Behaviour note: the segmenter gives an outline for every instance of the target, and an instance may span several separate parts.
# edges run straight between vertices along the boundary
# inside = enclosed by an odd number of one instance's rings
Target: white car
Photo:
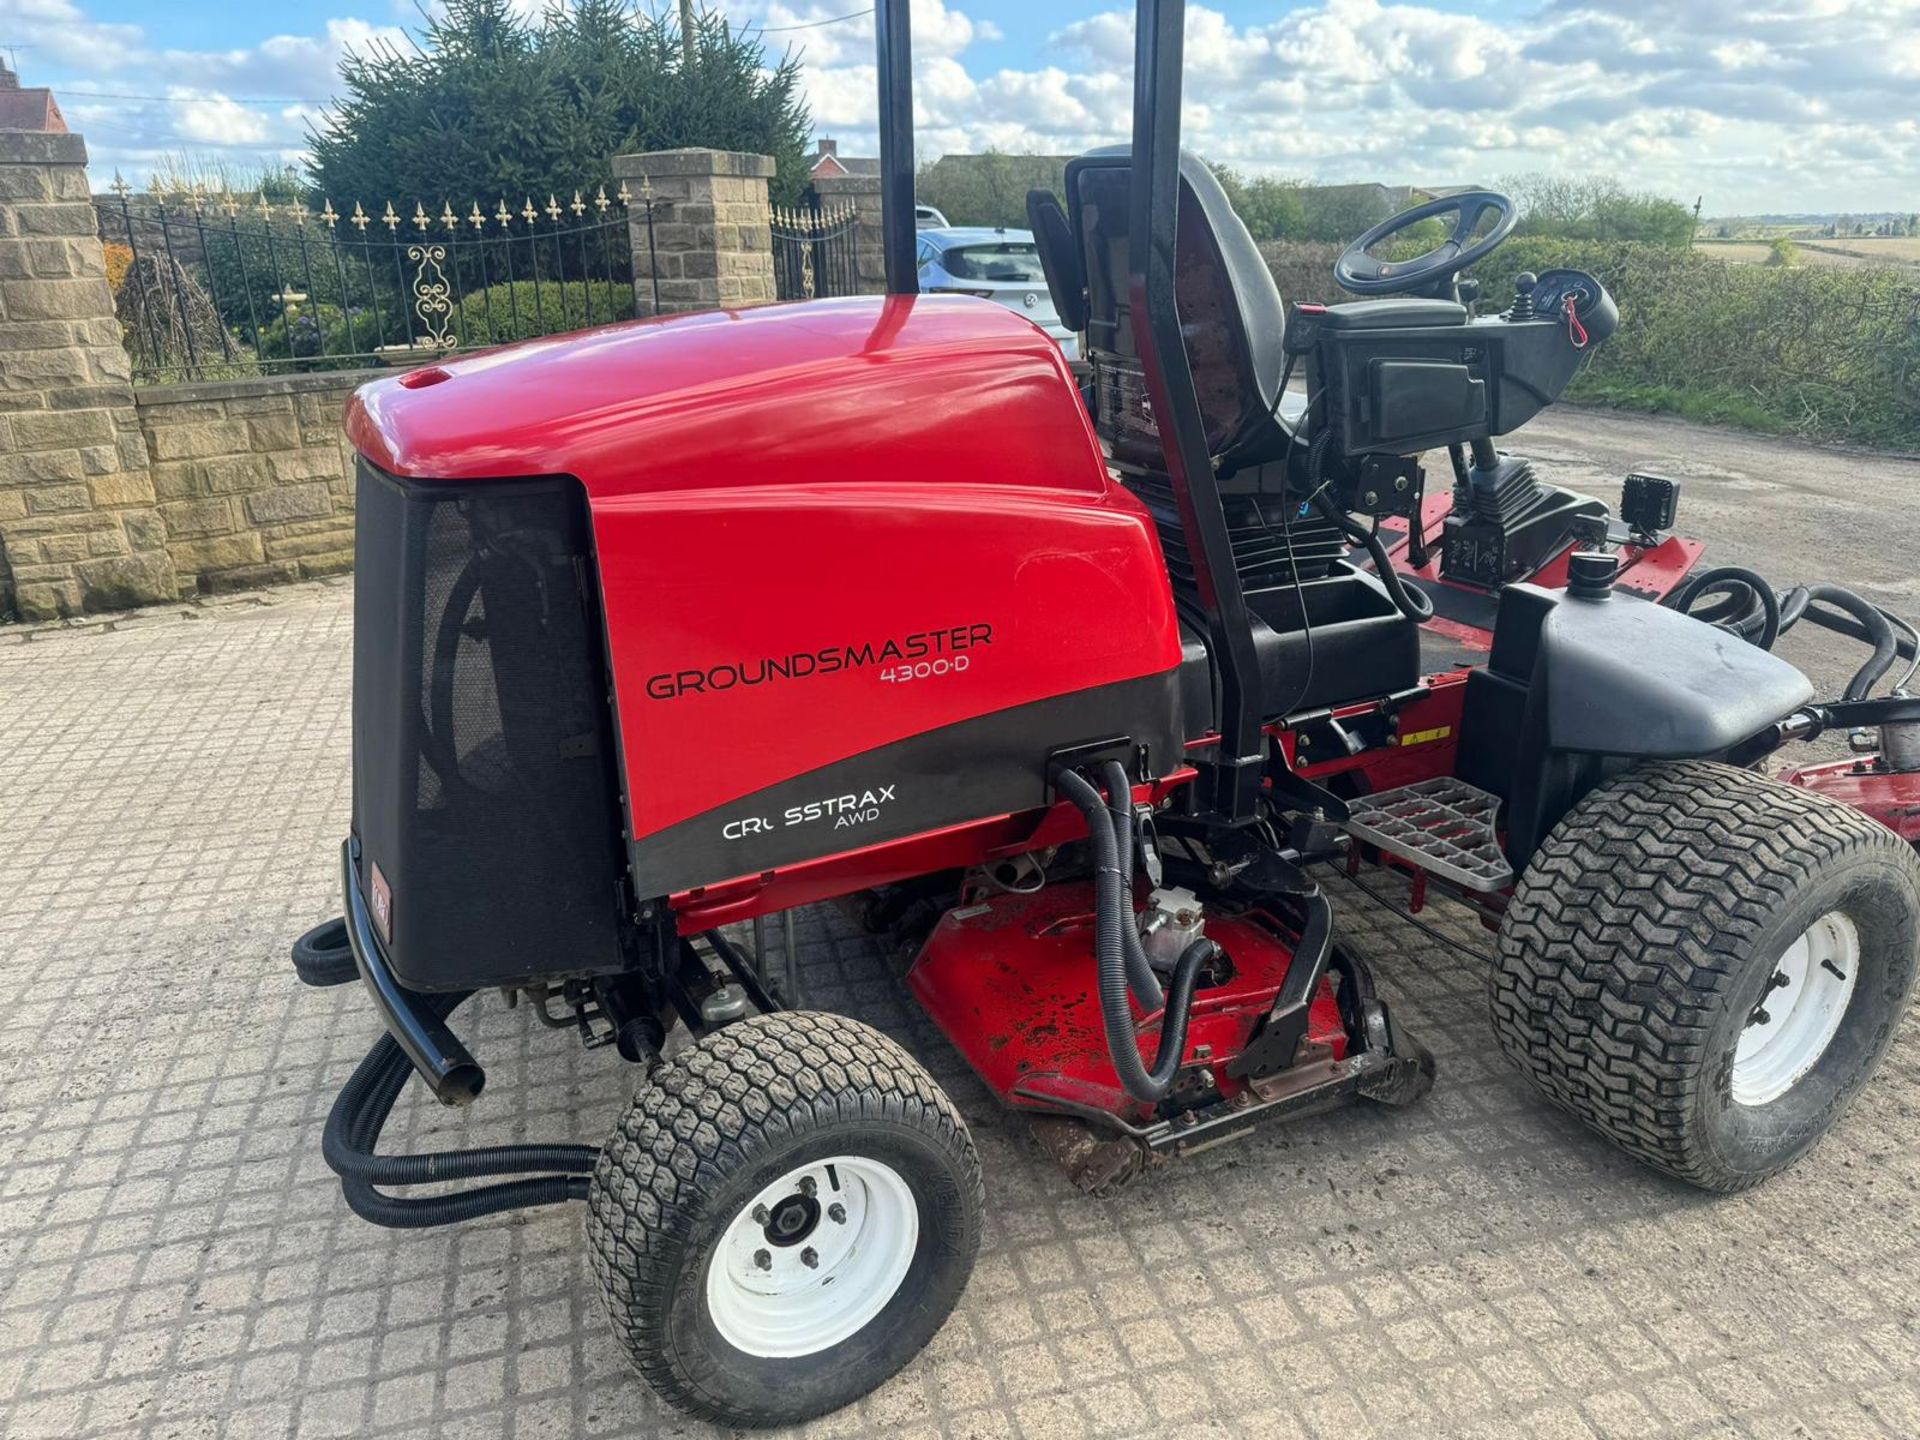
[[[916,203],[915,210],[916,229],[943,228],[948,227],[948,221],[940,210],[930,205]]]
[[[1078,359],[1078,337],[1062,325],[1049,291],[1032,233],[1024,229],[945,227],[918,231],[918,275],[921,294],[966,294],[988,299],[1028,316],[1057,341],[1069,362]]]

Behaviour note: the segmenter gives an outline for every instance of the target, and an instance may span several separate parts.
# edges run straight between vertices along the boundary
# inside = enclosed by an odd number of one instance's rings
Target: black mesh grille
[[[1222,498],[1233,554],[1243,588],[1249,592],[1293,584],[1296,565],[1303,581],[1323,578],[1349,548],[1337,528],[1317,514],[1292,517],[1289,527],[1281,524],[1283,498],[1256,494],[1226,494]],[[1170,480],[1162,474],[1126,472],[1124,481],[1146,504],[1156,524],[1177,598],[1198,603],[1196,574]]]
[[[542,975],[610,969],[621,965],[619,881],[622,866],[617,780],[584,495],[570,479],[455,485],[395,481],[362,461],[358,479],[355,612],[354,807],[363,885],[391,894],[388,958],[404,983],[421,990],[468,988]]]

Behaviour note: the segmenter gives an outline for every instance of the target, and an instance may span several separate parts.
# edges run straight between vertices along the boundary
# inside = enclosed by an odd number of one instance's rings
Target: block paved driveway
[[[339,910],[334,853],[347,817],[349,586],[340,582],[58,633],[0,632],[0,1436],[708,1435],[654,1403],[611,1346],[583,1260],[578,1213],[556,1209],[419,1234],[381,1231],[350,1216],[318,1151],[328,1104],[377,1031],[356,989],[304,990],[284,959],[291,936]],[[1534,1103],[1491,1048],[1478,965],[1349,893],[1340,913],[1345,936],[1374,959],[1400,1018],[1436,1051],[1442,1077],[1428,1101],[1406,1113],[1362,1108],[1273,1130],[1166,1170],[1107,1203],[1078,1196],[986,1096],[836,912],[810,911],[800,923],[805,983],[813,1003],[850,1010],[904,1040],[949,1085],[975,1129],[991,1200],[986,1243],[971,1290],[931,1350],[879,1393],[806,1433],[911,1440],[924,1436],[1920,1436],[1920,1033],[1909,1023],[1878,1082],[1810,1163],[1758,1192],[1716,1202],[1643,1171]],[[470,1113],[408,1103],[389,1134],[407,1147],[600,1137],[623,1101],[630,1074],[487,998],[464,1023],[494,1082]],[[1678,449],[1684,430],[1643,431]]]

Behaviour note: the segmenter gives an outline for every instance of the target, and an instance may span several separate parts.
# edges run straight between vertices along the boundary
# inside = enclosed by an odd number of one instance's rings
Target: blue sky
[[[1777,210],[1920,210],[1920,0],[1404,0],[1197,0],[1190,5],[1187,134],[1191,146],[1250,172],[1330,180],[1479,183],[1520,171],[1607,174],[1690,201],[1702,195],[1709,214]],[[414,0],[286,0],[253,6],[218,0],[0,0],[0,46],[13,45],[26,82],[53,84],[103,177],[119,167],[137,182],[168,156],[297,163],[305,124],[327,102],[341,53],[418,23]],[[1111,0],[916,0],[918,136],[923,156],[989,147],[1064,153],[1123,136],[1129,92],[1131,3]],[[858,154],[874,147],[870,21],[856,19],[767,37],[801,46],[815,126]],[[860,8],[862,0],[716,0],[730,17],[771,27],[809,24]]]

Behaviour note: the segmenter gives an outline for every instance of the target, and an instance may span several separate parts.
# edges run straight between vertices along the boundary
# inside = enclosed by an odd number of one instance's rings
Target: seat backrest
[[[1085,273],[1077,242],[1059,199],[1051,190],[1036,188],[1029,191],[1026,204],[1030,227],[1056,313],[1065,327],[1076,332],[1084,331],[1088,323]]]
[[[1211,453],[1233,465],[1275,458],[1287,435],[1274,416],[1284,364],[1285,311],[1281,296],[1256,245],[1210,168],[1197,157],[1183,152],[1176,250],[1176,299]],[[1095,370],[1096,386],[1124,390],[1139,365],[1128,311],[1131,148],[1120,145],[1092,151],[1067,163],[1066,209],[1083,269],[1088,357]],[[1072,297],[1054,296],[1063,316]],[[1102,421],[1108,420],[1109,403],[1102,398]]]

